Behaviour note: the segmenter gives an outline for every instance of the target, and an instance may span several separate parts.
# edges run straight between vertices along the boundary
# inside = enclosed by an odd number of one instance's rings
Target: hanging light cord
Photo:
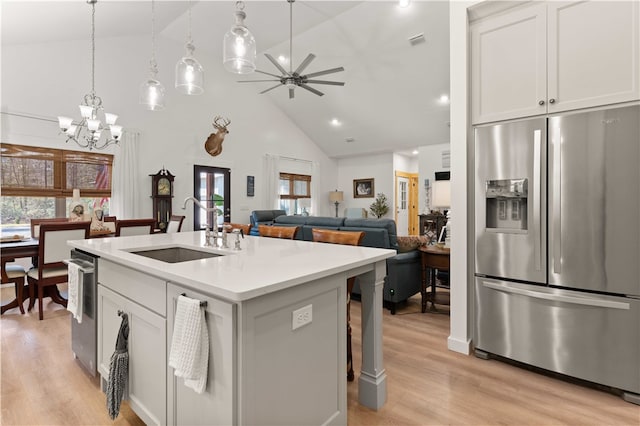
[[[290,73],[291,75],[293,73],[292,64],[293,64],[292,49],[292,28],[293,24],[292,23],[292,9],[294,0],[288,0],[288,1],[290,5],[290,53],[289,57]]]
[[[95,95],[95,5],[96,1],[91,1],[92,9],[92,15],[91,38],[91,89],[90,93],[85,95],[84,99],[85,105],[92,106],[96,109],[101,108],[102,101],[100,97]]]
[[[193,44],[192,36],[191,23],[192,18],[191,17],[191,0],[189,0],[188,5],[188,28],[187,41],[185,46],[189,55],[192,56],[195,49],[195,47]]]
[[[155,57],[155,13],[154,0],[151,0],[152,17],[151,18],[151,27],[152,49],[152,54],[150,64],[150,71],[151,75],[155,80],[158,70],[157,63]]]

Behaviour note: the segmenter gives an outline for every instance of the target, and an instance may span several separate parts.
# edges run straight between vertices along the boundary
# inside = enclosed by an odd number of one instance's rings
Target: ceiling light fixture
[[[340,126],[342,124],[337,118],[333,118],[330,123],[332,124],[330,125],[336,126]]]
[[[151,0],[151,34],[152,48],[150,64],[150,73],[149,77],[140,87],[140,92],[139,103],[145,105],[148,110],[159,110],[164,109],[164,100],[165,90],[163,85],[156,79],[158,71],[157,63],[155,59],[155,15],[154,0]]]
[[[192,39],[191,32],[191,1],[189,1],[188,14],[188,27],[187,40],[185,45],[186,51],[186,55],[176,64],[175,73],[175,88],[181,93],[188,95],[201,95],[204,91],[204,72],[200,63],[192,56],[195,49]]]
[[[410,2],[410,0],[399,0],[398,5],[401,8],[405,8],[409,6]]]
[[[448,104],[449,102],[449,96],[445,94],[443,94],[439,99],[441,104]]]
[[[267,53],[265,55],[281,74],[280,76],[270,73],[262,71],[256,69],[255,71],[264,74],[274,77],[276,79],[262,80],[251,80],[239,81],[240,83],[251,82],[269,82],[278,81],[278,84],[261,92],[262,94],[274,89],[283,85],[289,89],[289,98],[293,100],[295,87],[301,87],[319,96],[323,96],[323,93],[309,86],[308,83],[344,86],[345,82],[340,82],[320,80],[310,80],[309,78],[337,72],[344,71],[344,67],[339,67],[316,72],[304,75],[300,74],[311,62],[316,56],[310,53],[302,62],[294,72],[292,68],[293,57],[292,52],[293,25],[292,20],[292,6],[295,0],[287,0],[290,6],[290,28],[289,71],[287,71],[276,61],[274,57]]]
[[[223,65],[230,72],[238,74],[247,74],[255,71],[256,53],[256,43],[254,37],[244,24],[244,19],[247,17],[244,11],[244,2],[236,1],[235,23],[225,35],[223,41]]]
[[[103,113],[102,99],[95,94],[95,4],[98,0],[87,0],[87,3],[92,5],[91,53],[92,57],[91,68],[91,92],[85,95],[83,104],[79,105],[82,119],[78,125],[73,124],[72,118],[60,116],[58,117],[60,129],[64,132],[67,137],[66,142],[72,140],[82,147],[91,149],[103,149],[112,144],[117,144],[121,138],[122,132],[122,127],[114,124],[119,116],[109,113]],[[102,122],[98,117],[99,112],[103,114],[105,122],[109,129],[103,126]],[[106,136],[101,141],[102,135]],[[110,137],[106,135],[108,130]]]

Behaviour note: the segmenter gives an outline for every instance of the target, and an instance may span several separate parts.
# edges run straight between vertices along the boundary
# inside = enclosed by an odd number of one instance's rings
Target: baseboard
[[[449,350],[461,353],[467,355],[471,354],[471,340],[459,340],[455,339],[450,336],[447,341],[448,347]]]

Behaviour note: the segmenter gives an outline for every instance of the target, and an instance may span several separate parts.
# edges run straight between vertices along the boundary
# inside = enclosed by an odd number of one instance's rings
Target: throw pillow
[[[401,253],[408,252],[414,250],[423,245],[426,245],[428,241],[426,236],[397,236],[398,246],[398,252]]]

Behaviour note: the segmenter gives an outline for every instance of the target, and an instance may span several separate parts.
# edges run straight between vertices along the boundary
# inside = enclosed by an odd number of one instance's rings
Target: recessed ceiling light
[[[286,56],[282,55],[279,55],[278,57],[278,61],[282,64],[288,64],[288,60]]]
[[[333,118],[330,122],[331,125],[336,126],[340,126],[342,124],[337,118]]]
[[[398,5],[399,7],[404,8],[408,7],[410,3],[410,0],[399,0]]]
[[[416,155],[420,152],[416,149],[414,149],[412,152],[413,155]]]
[[[442,94],[439,99],[440,103],[445,104],[449,103],[449,96],[445,94]]]

